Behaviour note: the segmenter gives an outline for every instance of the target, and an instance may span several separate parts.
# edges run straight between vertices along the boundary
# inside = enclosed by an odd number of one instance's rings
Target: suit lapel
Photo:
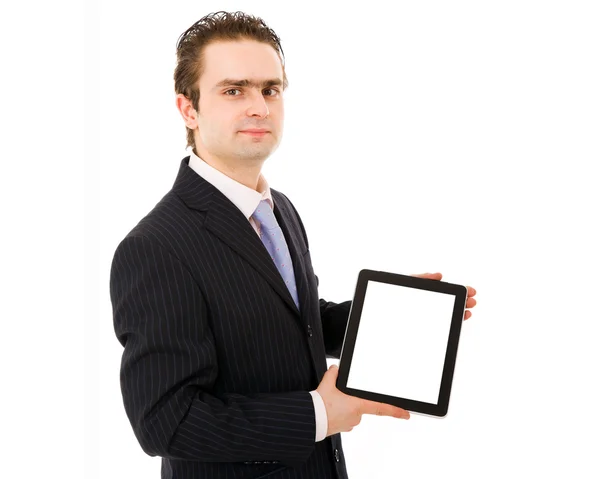
[[[281,196],[277,191],[271,189],[271,193],[274,201],[274,214],[283,232],[292,259],[300,307],[302,313],[307,313],[309,304],[309,294],[304,261],[302,256],[304,252],[298,236],[291,233],[290,226],[296,224],[297,221]],[[279,270],[277,272],[291,300],[291,296],[281,277]],[[273,262],[269,255],[269,261]]]
[[[172,189],[184,202],[189,208],[206,212],[204,227],[227,245],[257,270],[290,307],[299,318],[300,314],[287,287],[263,243],[248,220],[236,206],[214,186],[189,167],[189,155],[181,161],[179,172]],[[291,235],[288,225],[293,224],[294,220],[285,206],[280,196],[272,190],[275,216],[283,232],[292,258],[300,305],[303,310],[308,306],[308,296],[303,259],[297,237]]]

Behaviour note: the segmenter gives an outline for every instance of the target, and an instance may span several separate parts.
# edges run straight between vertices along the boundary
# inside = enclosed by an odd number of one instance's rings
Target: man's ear
[[[183,94],[177,94],[176,97],[176,106],[182,117],[187,128],[194,130],[198,127],[197,122],[197,112],[194,108],[190,100],[186,98]]]

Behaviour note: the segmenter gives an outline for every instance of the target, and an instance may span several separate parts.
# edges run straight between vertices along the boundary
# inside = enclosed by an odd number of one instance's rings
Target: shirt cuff
[[[326,438],[328,426],[328,421],[326,409],[322,398],[320,394],[315,390],[310,392],[313,399],[314,409],[315,407],[316,433],[315,442],[318,442]]]

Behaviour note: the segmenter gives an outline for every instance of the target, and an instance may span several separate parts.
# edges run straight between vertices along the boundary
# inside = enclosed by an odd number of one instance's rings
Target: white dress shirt
[[[190,154],[189,167],[223,193],[245,216],[249,221],[258,235],[260,236],[260,224],[256,222],[252,215],[262,200],[266,199],[273,210],[273,200],[271,195],[269,186],[262,173],[259,176],[257,190],[252,189],[233,179],[210,165],[200,158],[190,149]],[[315,441],[318,442],[324,439],[327,433],[328,420],[325,406],[321,396],[316,390],[310,391],[314,403],[316,423],[316,434]]]

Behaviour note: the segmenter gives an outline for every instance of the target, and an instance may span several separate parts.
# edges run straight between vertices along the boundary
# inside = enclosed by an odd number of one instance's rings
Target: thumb
[[[336,378],[337,380],[338,372],[338,366],[336,365],[331,365],[328,369],[325,374],[325,376],[328,376],[328,381],[330,376],[331,379],[330,380],[335,382]]]

